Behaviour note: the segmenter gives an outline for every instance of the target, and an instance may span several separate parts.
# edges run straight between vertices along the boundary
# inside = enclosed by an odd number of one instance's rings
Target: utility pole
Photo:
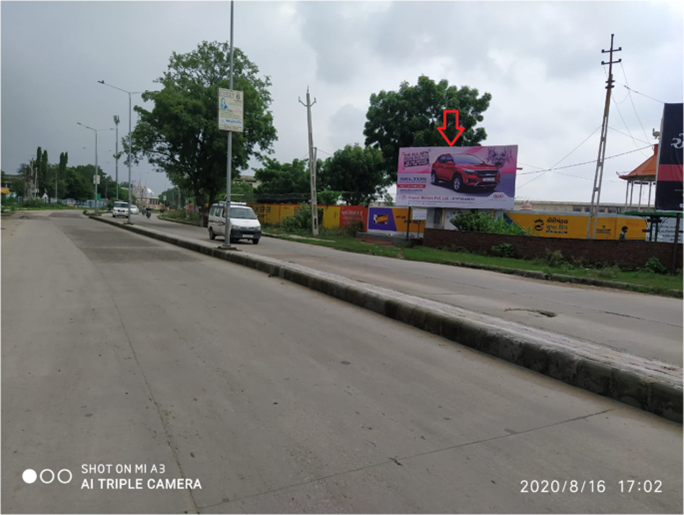
[[[598,217],[598,210],[600,203],[600,197],[605,155],[611,94],[613,84],[612,65],[621,62],[621,59],[613,62],[613,53],[622,50],[621,47],[615,50],[613,44],[614,34],[611,34],[611,45],[609,50],[602,50],[602,53],[609,53],[609,62],[602,61],[602,65],[609,64],[609,70],[606,90],[606,97],[602,124],[602,128],[593,188],[590,212],[587,228],[586,239],[594,239],[596,234],[596,228]]]
[[[305,105],[299,98],[299,102],[307,108],[308,135],[309,149],[309,163],[310,173],[311,195],[311,203],[312,233],[314,237],[318,235],[317,199],[316,184],[316,170],[315,155],[313,143],[312,127],[311,108],[316,102],[315,97],[313,103],[310,102],[310,96],[309,89],[307,86],[306,103]]]
[[[230,236],[232,231],[231,222],[231,197],[232,175],[232,130],[229,130],[227,137],[226,188],[226,199],[224,204],[225,230],[224,241],[221,248],[228,250],[235,249],[230,244]],[[230,32],[229,85],[229,90],[233,91],[234,59],[234,2],[231,0],[230,11]]]
[[[118,162],[119,158],[118,149],[118,126],[120,119],[118,115],[114,115],[113,119],[115,124],[116,133],[115,152],[115,170],[116,192],[116,200],[119,200],[119,194],[118,171]]]

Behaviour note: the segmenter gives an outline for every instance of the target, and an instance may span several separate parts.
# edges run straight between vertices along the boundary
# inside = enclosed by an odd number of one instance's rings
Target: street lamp
[[[116,200],[119,200],[119,196],[118,173],[118,162],[119,158],[118,151],[118,126],[120,119],[118,115],[114,115],[113,119],[116,127],[116,142],[115,153],[116,151],[115,158],[116,162],[115,167],[116,192]]]
[[[98,81],[98,83],[105,85],[123,92],[128,94],[129,100],[129,137],[128,160],[128,219],[127,223],[131,225],[131,205],[132,201],[131,194],[132,185],[131,178],[131,147],[132,143],[131,132],[132,117],[131,98],[131,94],[140,94],[144,92],[131,92],[106,83],[102,80]]]
[[[93,179],[94,181],[94,188],[95,194],[94,198],[95,206],[95,214],[98,215],[97,192],[97,187],[99,178],[98,171],[98,164],[97,141],[97,133],[102,131],[109,130],[115,130],[111,128],[107,129],[95,129],[91,127],[85,125],[79,122],[76,124],[83,126],[83,127],[93,131],[95,134],[95,174]]]

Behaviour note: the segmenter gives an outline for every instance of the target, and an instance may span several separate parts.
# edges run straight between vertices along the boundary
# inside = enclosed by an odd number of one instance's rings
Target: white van
[[[230,243],[242,239],[247,239],[251,240],[253,244],[258,244],[262,234],[261,227],[257,216],[252,209],[252,208],[244,204],[231,203],[230,211],[231,227]],[[217,237],[225,238],[225,202],[219,202],[212,205],[209,212],[208,229],[210,239],[213,240]]]

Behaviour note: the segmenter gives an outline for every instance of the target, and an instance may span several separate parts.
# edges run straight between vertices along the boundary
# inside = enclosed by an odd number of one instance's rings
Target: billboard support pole
[[[602,61],[602,65],[609,64],[609,70],[606,90],[606,96],[599,149],[593,187],[589,220],[587,227],[586,239],[594,239],[598,217],[598,209],[600,202],[600,197],[607,138],[608,122],[610,106],[611,92],[613,85],[612,64],[620,63],[621,59],[613,62],[613,53],[623,50],[621,48],[613,49],[613,42],[614,34],[611,34],[611,45],[609,50],[602,50],[602,53],[609,53],[610,57],[608,62]]]
[[[409,241],[409,237],[410,227],[412,213],[412,209],[409,205],[408,210],[407,225],[406,240],[407,241]]]
[[[674,239],[673,251],[672,260],[671,273],[674,274],[676,273],[677,265],[677,257],[679,241],[679,237],[680,223],[681,213],[678,212],[676,216],[675,232]]]

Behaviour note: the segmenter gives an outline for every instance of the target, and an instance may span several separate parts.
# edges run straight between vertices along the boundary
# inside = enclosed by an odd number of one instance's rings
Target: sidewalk
[[[657,414],[678,422],[682,421],[682,368],[659,361],[647,359],[592,343],[423,298],[300,265],[243,251],[221,251],[217,243],[176,234],[158,227],[126,226],[113,220],[98,218],[102,222],[108,223],[191,250],[260,270],[422,329],[483,352],[593,392]]]

